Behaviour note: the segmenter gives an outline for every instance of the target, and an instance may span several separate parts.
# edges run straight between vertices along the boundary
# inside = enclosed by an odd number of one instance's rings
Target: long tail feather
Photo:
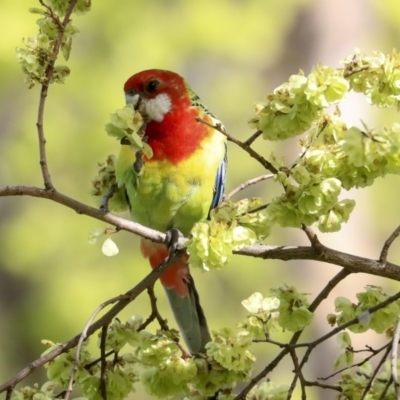
[[[160,278],[166,292],[171,308],[184,340],[191,354],[203,352],[205,348],[205,344],[211,340],[211,336],[208,327],[205,315],[199,301],[199,296],[195,286],[193,278],[190,274],[187,262],[187,256],[180,259],[164,274]],[[163,261],[168,254],[168,250],[165,245],[153,243],[143,239],[141,242],[141,250],[143,255],[149,259],[150,263],[153,268]]]

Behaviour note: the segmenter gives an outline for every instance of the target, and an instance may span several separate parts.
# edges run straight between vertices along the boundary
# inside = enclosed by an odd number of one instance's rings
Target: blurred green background
[[[183,75],[206,104],[224,123],[230,133],[243,140],[252,133],[246,124],[253,111],[253,104],[301,68],[307,73],[318,61],[335,67],[357,47],[368,53],[375,49],[387,53],[399,43],[400,2],[393,0],[285,0],[231,0],[191,2],[180,0],[121,0],[117,2],[93,1],[92,12],[82,17],[75,17],[75,23],[81,32],[75,39],[69,65],[72,72],[65,85],[55,85],[50,88],[45,117],[45,127],[49,165],[55,187],[60,191],[85,203],[93,204],[89,194],[91,178],[95,176],[97,162],[118,151],[118,144],[103,131],[108,115],[125,103],[122,88],[126,79],[135,72],[150,68],[171,69]],[[138,237],[122,232],[114,237],[120,249],[119,256],[108,258],[101,253],[100,245],[90,246],[87,239],[88,231],[103,224],[49,201],[25,197],[0,198],[0,383],[6,381],[44,351],[41,339],[63,342],[78,333],[99,303],[131,288],[150,271],[138,251]],[[22,38],[36,34],[35,16],[27,12],[28,7],[39,5],[35,0],[2,0],[0,6],[0,185],[42,185],[35,125],[40,88],[27,89],[15,55],[15,47],[20,46]],[[236,256],[230,266],[219,272],[207,274],[194,271],[203,306],[213,329],[236,324],[247,314],[239,303],[257,290],[268,295],[269,289],[284,282],[314,296],[339,269],[333,266],[308,262],[259,261]],[[376,259],[383,242],[399,222],[397,191],[398,179],[391,177],[377,181],[373,188],[351,192],[348,196],[357,199],[358,209],[341,233],[320,236],[324,243],[341,250]],[[351,297],[367,283],[384,284],[389,293],[395,290],[394,284],[371,277],[353,276],[339,286],[319,312],[312,331],[314,337],[329,330],[324,315],[333,311],[332,299],[339,294]],[[399,119],[394,110],[378,111],[371,109],[359,96],[350,96],[343,109],[343,115],[349,122],[360,125],[360,118],[372,125],[391,123]],[[229,146],[228,192],[246,179],[265,173],[261,167],[234,146]],[[331,361],[335,351],[335,342],[331,341],[310,359],[308,370],[310,380],[329,374]],[[294,143],[274,144],[259,141],[256,149],[267,156],[273,150],[293,160],[299,152]],[[291,245],[308,244],[304,235],[293,230],[278,230],[267,243]],[[148,299],[144,294],[121,314],[122,321],[134,314],[149,315]],[[262,195],[267,200],[277,193],[272,181],[267,181],[243,192],[241,196]],[[287,383],[293,366],[288,360],[270,376],[277,384]],[[277,348],[259,345],[261,353],[257,367],[267,364]],[[172,319],[162,291],[157,284],[160,309],[168,319]],[[389,260],[399,263],[400,247],[394,244]],[[330,394],[315,390],[309,398],[333,399]],[[360,346],[373,345],[376,337],[361,338]],[[26,381],[30,383],[43,379],[43,375],[37,373]],[[138,388],[137,398],[146,399],[146,395]]]

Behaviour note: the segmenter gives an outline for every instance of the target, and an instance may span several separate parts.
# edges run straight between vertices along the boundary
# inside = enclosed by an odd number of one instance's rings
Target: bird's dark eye
[[[161,82],[158,80],[156,79],[152,79],[146,83],[144,90],[148,93],[154,93],[156,89],[157,89]]]

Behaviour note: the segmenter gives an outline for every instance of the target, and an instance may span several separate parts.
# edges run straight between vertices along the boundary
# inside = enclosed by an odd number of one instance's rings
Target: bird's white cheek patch
[[[166,114],[170,111],[172,106],[170,97],[167,94],[163,93],[158,95],[153,99],[148,100],[145,105],[145,111],[149,118],[157,122],[161,122]]]

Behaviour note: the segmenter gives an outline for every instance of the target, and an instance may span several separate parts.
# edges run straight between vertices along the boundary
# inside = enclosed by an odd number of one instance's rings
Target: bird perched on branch
[[[117,163],[117,179],[125,188],[132,218],[139,223],[163,232],[175,229],[187,236],[195,223],[207,219],[210,210],[218,205],[224,193],[227,160],[226,149],[226,137],[213,127],[220,123],[212,113],[208,110],[182,77],[174,72],[153,69],[140,72],[132,76],[125,82],[124,89],[127,103],[132,103],[144,118],[144,139],[151,148],[153,155],[150,159],[140,152],[134,152],[130,146],[122,144]],[[207,324],[185,255],[180,258],[160,278],[168,297],[173,312],[189,351],[193,353],[204,351],[204,346],[211,338]],[[169,251],[166,245],[154,243],[142,238],[141,250],[153,268],[160,264],[168,255]]]

